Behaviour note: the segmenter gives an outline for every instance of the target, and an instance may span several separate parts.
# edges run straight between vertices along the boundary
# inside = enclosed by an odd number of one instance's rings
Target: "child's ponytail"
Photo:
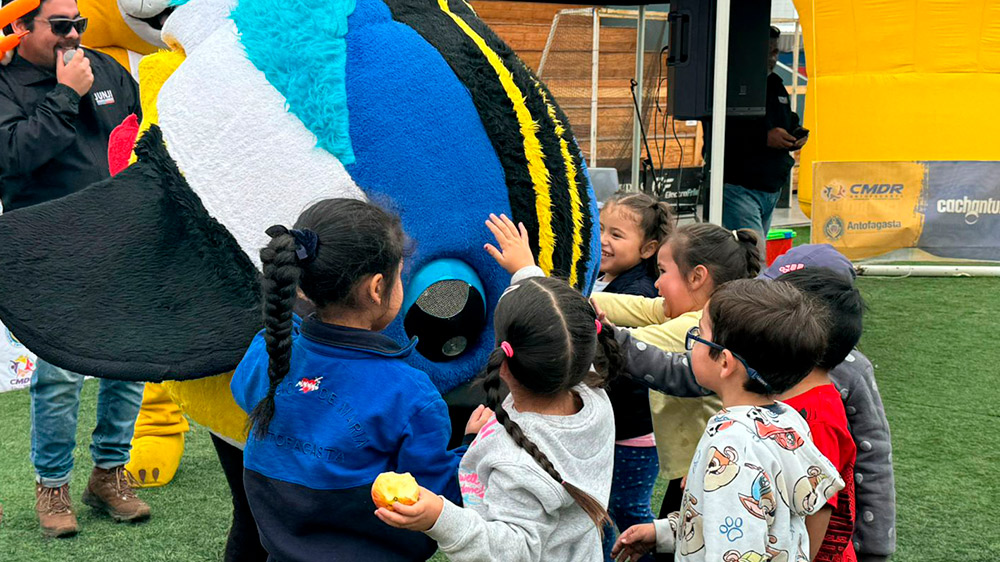
[[[741,244],[746,260],[746,264],[747,278],[753,278],[757,276],[761,269],[761,259],[759,246],[760,238],[758,234],[751,229],[744,228],[734,231],[736,235],[737,241]]]
[[[675,229],[677,219],[672,207],[665,201],[659,201],[655,203],[654,209],[656,216],[656,238],[660,246],[668,239]]]
[[[626,362],[623,351],[614,336],[614,330],[607,327],[602,324],[598,333],[598,347],[595,356],[594,365],[602,380],[600,382],[605,384],[621,375],[624,371]]]
[[[264,307],[265,343],[269,358],[268,374],[269,386],[267,394],[253,409],[249,417],[249,423],[258,439],[266,437],[268,428],[274,414],[276,389],[289,371],[291,358],[293,315],[292,311],[296,300],[298,284],[301,274],[297,253],[298,245],[294,236],[284,226],[273,226],[266,231],[272,240],[259,252],[263,269],[262,290],[264,297]]]
[[[759,273],[761,266],[758,234],[750,229],[731,230],[709,223],[698,223],[681,226],[670,240],[673,258],[682,274],[687,275],[699,265],[706,268],[716,288],[729,281],[754,277]]]

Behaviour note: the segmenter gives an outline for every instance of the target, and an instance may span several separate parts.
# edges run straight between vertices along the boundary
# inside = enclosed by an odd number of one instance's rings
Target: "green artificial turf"
[[[1000,433],[997,407],[1000,403],[1000,348],[996,341],[996,327],[1000,312],[1000,282],[990,279],[903,279],[861,278],[859,284],[871,307],[860,349],[872,359],[892,430],[898,499],[898,561],[995,561],[1000,555],[1000,487],[994,477],[1000,464]],[[186,561],[219,560],[230,516],[229,492],[206,430],[195,426],[189,434],[185,457],[176,479],[167,487],[139,492],[153,508],[153,520],[141,525],[116,524],[78,502],[92,464],[85,446],[94,424],[97,381],[88,381],[83,392],[77,461],[72,490],[83,530],[75,539],[42,540],[34,519],[32,473],[29,461],[29,403],[27,391],[0,394],[0,499],[5,510],[0,535],[0,560],[7,562],[36,561]]]

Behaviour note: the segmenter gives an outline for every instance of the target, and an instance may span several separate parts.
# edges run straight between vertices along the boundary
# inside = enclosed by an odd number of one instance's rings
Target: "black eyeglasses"
[[[36,21],[40,21],[48,23],[53,33],[60,36],[67,36],[75,28],[78,34],[83,34],[87,28],[88,18],[84,17],[79,17],[74,19],[62,17],[54,17],[49,19],[35,18]]]
[[[686,333],[685,346],[688,351],[693,350],[694,342],[699,342],[719,351],[726,350],[724,346],[700,337],[700,327],[694,326]],[[733,357],[740,361],[745,368],[749,378],[758,382],[763,385],[766,390],[771,391],[770,385],[761,377],[757,371],[750,367],[746,361],[741,356],[730,350]]]

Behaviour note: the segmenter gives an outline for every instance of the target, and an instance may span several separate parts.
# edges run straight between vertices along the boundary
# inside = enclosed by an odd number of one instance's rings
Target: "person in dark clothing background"
[[[106,55],[80,48],[81,35],[87,27],[87,19],[81,17],[75,0],[42,0],[40,6],[14,22],[6,32],[25,33],[10,63],[0,71],[0,194],[6,213],[70,194],[110,176],[107,154],[110,132],[131,113],[141,117],[137,84],[119,64]],[[70,501],[69,490],[83,376],[60,368],[39,358],[31,383],[31,458],[36,474],[36,512],[44,535],[53,537],[71,536],[80,530]],[[105,379],[100,382],[96,425],[90,450],[95,465],[82,501],[122,521],[138,521],[150,517],[150,507],[135,495],[124,467],[129,458],[134,426],[142,398],[143,384]],[[64,53],[73,50],[72,59],[64,61]]]
[[[801,149],[807,141],[807,136],[797,137],[793,135],[800,126],[800,117],[791,111],[788,93],[780,76],[773,72],[777,62],[779,30],[771,26],[770,36],[766,98],[766,116],[757,119],[731,118],[727,120],[725,145],[723,226],[729,230],[751,229],[763,235],[761,241],[765,240],[781,190],[788,182],[794,160],[790,153]]]

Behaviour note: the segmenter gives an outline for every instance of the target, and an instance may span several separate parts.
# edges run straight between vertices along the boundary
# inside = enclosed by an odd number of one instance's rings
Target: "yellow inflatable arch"
[[[809,79],[806,93],[804,126],[812,132],[800,158],[799,200],[804,213],[811,215],[813,163],[821,161],[883,161],[1000,160],[1000,144],[996,139],[1000,117],[1000,0],[794,0],[801,22]]]

